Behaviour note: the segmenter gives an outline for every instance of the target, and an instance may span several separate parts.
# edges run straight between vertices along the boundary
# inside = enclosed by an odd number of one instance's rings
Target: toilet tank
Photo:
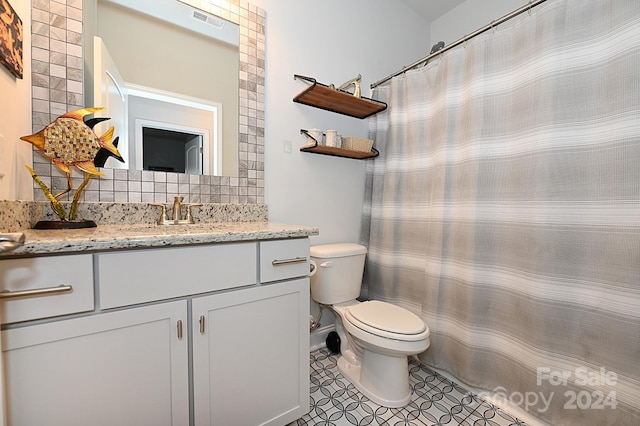
[[[358,244],[348,243],[320,245],[310,247],[310,257],[316,263],[317,271],[310,279],[311,283],[311,296],[316,302],[329,305],[345,302],[355,299],[360,295],[366,252],[366,247]]]

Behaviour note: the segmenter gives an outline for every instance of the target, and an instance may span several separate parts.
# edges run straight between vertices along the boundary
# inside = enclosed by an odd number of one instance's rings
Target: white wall
[[[362,201],[364,189],[365,161],[332,157],[299,152],[298,148],[307,142],[299,132],[302,128],[336,129],[345,136],[350,135],[364,137],[368,136],[368,120],[359,120],[292,102],[292,98],[307,86],[292,77],[297,74],[313,77],[326,84],[340,84],[361,73],[363,96],[370,96],[370,84],[426,56],[435,41],[443,40],[448,44],[525,4],[527,0],[468,0],[448,13],[430,23],[400,2],[385,0],[329,0],[325,1],[301,0],[286,3],[276,0],[252,0],[255,5],[266,10],[265,198],[271,221],[317,226],[321,235],[312,238],[312,245],[345,241],[358,243],[360,235]],[[288,141],[292,144],[292,153],[285,153],[283,148]]]
[[[12,0],[11,4],[23,23],[23,62],[24,76],[22,80],[14,77],[4,66],[0,65],[0,200],[11,199],[33,200],[32,180],[24,165],[32,165],[32,146],[18,138],[31,133],[31,79],[30,70],[31,52],[30,23],[31,17],[30,8],[31,4],[30,0]],[[7,422],[4,406],[5,402],[4,387],[0,385],[0,425],[5,426]],[[0,384],[4,383],[3,363],[0,358]]]
[[[502,17],[528,3],[528,0],[467,0],[441,17],[434,20],[431,24],[431,28],[430,35],[433,42],[442,41],[447,45]]]
[[[271,221],[314,226],[320,228],[320,236],[312,238],[312,244],[359,241],[365,170],[365,161],[301,153],[298,148],[307,143],[299,129],[319,128],[325,130],[334,128],[345,136],[367,137],[368,133],[368,121],[344,116],[292,102],[293,97],[306,87],[305,83],[293,79],[294,74],[310,76],[325,84],[340,84],[361,73],[362,77],[362,95],[368,97],[370,93],[369,85],[402,67],[424,57],[430,51],[429,24],[399,2],[386,0],[328,0],[324,1],[300,0],[285,2],[277,0],[253,0],[254,4],[266,10],[266,106],[265,129],[265,197]],[[293,148],[291,153],[285,153],[282,146],[288,140]]]
[[[31,16],[30,7],[32,3],[28,0],[11,0],[11,4],[23,23],[23,61],[24,75],[23,79],[17,79],[4,66],[0,65],[0,174],[5,176],[0,178],[0,199],[13,199],[33,200],[32,178],[24,165],[32,165],[32,149],[30,144],[19,139],[22,136],[31,134],[31,47],[30,24]]]
[[[291,99],[306,87],[304,83],[293,79],[293,74],[313,77],[326,84],[340,84],[361,73],[363,96],[370,96],[369,85],[428,55],[434,42],[443,38],[449,43],[518,7],[509,0],[469,0],[437,21],[440,27],[453,30],[445,36],[428,22],[396,0],[327,0],[322,2],[303,0],[283,3],[277,0],[251,0],[259,7],[266,10],[265,198],[271,221],[319,227],[320,235],[311,238],[311,245],[338,242],[359,242],[364,189],[365,161],[332,157],[299,152],[298,148],[307,142],[299,132],[303,128],[336,129],[345,136],[350,135],[364,137],[368,136],[368,121],[352,118],[294,103]],[[311,335],[311,345],[321,344],[334,319],[330,312],[325,312],[321,321],[323,327]],[[282,146],[291,141],[292,153],[285,153]],[[311,302],[311,313],[318,319],[318,308]]]

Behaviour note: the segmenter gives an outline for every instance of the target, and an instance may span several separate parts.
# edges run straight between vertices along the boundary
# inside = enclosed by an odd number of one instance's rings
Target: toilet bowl
[[[408,357],[422,352],[429,347],[429,330],[421,319],[407,310],[388,303],[377,301],[370,301],[344,306],[334,306],[333,309],[338,315],[341,327],[335,326],[342,341],[347,341],[347,345],[341,345],[341,356],[338,361],[338,368],[354,385],[359,390],[371,400],[383,406],[395,408],[402,407],[409,403],[411,396],[408,369]],[[381,314],[385,320],[378,322],[372,321],[380,318]]]
[[[411,399],[407,357],[423,352],[430,344],[428,327],[418,316],[401,307],[383,301],[370,301],[360,302],[356,300],[359,295],[366,251],[366,247],[356,244],[333,244],[311,247],[311,257],[318,266],[316,274],[311,277],[311,296],[316,302],[329,306],[336,315],[336,331],[340,338],[340,357],[338,361],[339,371],[362,393],[374,402],[382,406],[396,408],[405,406]]]

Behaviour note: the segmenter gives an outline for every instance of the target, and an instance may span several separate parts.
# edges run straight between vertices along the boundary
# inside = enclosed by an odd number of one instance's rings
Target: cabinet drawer
[[[227,244],[195,246],[97,254],[98,278],[100,307],[104,309],[166,299],[250,285],[257,283],[257,252],[256,243]]]
[[[92,255],[88,254],[76,255],[54,256],[20,259],[6,259],[0,260],[0,287],[3,292],[0,302],[0,317],[3,324],[44,318],[94,310],[93,271]],[[11,293],[53,288],[52,292],[47,291],[37,294],[24,297],[13,297]],[[58,286],[70,286],[72,289],[66,290]]]
[[[309,261],[310,253],[309,242],[308,238],[296,239],[268,241],[260,242],[260,282],[268,282],[309,275],[310,269]]]

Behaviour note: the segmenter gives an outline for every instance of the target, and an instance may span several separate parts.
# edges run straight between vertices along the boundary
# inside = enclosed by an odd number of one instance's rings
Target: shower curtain
[[[640,0],[550,0],[436,57],[425,66],[407,72],[374,89],[373,97],[388,103],[388,109],[370,120],[370,131],[381,156],[368,164],[362,239],[369,249],[365,273],[365,297],[390,301],[419,314],[431,329],[431,347],[420,356],[424,363],[449,372],[468,386],[492,392],[499,402],[513,403],[553,425],[639,425],[640,417]]]

